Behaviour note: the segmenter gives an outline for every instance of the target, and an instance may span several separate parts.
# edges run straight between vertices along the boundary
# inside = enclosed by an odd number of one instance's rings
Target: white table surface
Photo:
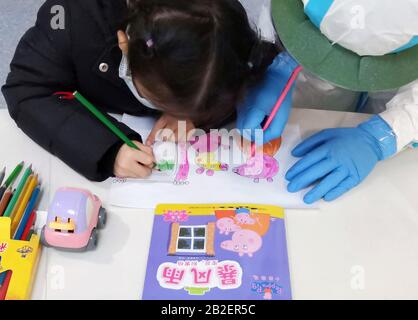
[[[418,299],[418,151],[409,150],[379,165],[363,184],[342,198],[332,203],[321,203],[321,210],[286,210],[287,235],[293,296],[298,299]],[[99,246],[96,251],[87,253],[66,253],[51,249],[43,250],[33,292],[33,299],[137,299],[141,297],[153,219],[153,212],[149,210],[131,210],[106,206],[110,182],[98,183],[90,182],[36,145],[18,129],[5,110],[0,110],[0,166],[6,165],[10,169],[22,160],[33,164],[44,182],[44,192],[40,207],[45,210],[55,190],[63,185],[87,188],[101,197],[109,213],[108,225],[100,234]],[[368,116],[363,115],[325,111],[294,109],[290,122],[300,124],[303,137],[323,128],[356,125]]]

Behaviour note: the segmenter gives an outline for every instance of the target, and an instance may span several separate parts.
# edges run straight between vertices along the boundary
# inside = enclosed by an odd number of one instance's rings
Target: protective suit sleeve
[[[380,115],[392,129],[397,138],[397,151],[398,153],[408,146],[415,142],[418,142],[418,79],[412,83],[401,88],[396,95],[387,105],[387,110]]]

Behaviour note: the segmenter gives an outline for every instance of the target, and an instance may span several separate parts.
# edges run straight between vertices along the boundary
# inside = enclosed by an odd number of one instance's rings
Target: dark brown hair
[[[155,97],[153,101],[165,112],[174,116],[191,119],[195,125],[208,129],[219,125],[233,115],[247,88],[259,80],[278,53],[277,48],[272,44],[261,40],[258,34],[251,26],[244,8],[237,0],[131,0],[129,5],[130,13],[128,21],[129,51],[128,57],[133,77]]]

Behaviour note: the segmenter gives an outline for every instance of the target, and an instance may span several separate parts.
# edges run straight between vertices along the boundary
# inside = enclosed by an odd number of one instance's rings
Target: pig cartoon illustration
[[[256,220],[250,217],[249,214],[243,213],[239,213],[241,214],[236,214],[235,219],[236,223],[239,224],[244,224],[251,225],[256,223]]]
[[[220,232],[220,234],[224,234],[227,235],[231,232],[233,232],[237,231],[241,229],[238,225],[235,224],[233,219],[231,218],[225,217],[227,218],[222,218],[217,221],[216,225]]]
[[[196,163],[199,167],[196,171],[197,174],[203,174],[207,169],[206,174],[209,176],[213,176],[216,170],[217,171],[226,171],[230,168],[227,164],[221,163],[215,159],[215,154],[213,153],[200,153],[196,158]]]
[[[255,157],[251,157],[245,164],[240,166],[233,169],[233,172],[241,176],[242,176],[254,179],[254,182],[258,183],[261,179],[265,179],[269,182],[273,182],[273,177],[276,176],[279,170],[279,166],[276,159],[268,155],[264,154],[265,155],[256,155]]]
[[[204,135],[195,138],[195,140],[191,143],[192,147],[196,150],[198,154],[196,158],[196,163],[199,167],[196,171],[197,174],[202,174],[206,171],[207,176],[213,176],[216,171],[228,171],[229,167],[227,164],[219,162],[215,153],[222,146],[228,148],[222,145],[222,136],[217,133],[211,133]]]
[[[226,250],[235,252],[239,254],[239,256],[243,256],[246,254],[250,257],[262,247],[262,239],[259,234],[251,230],[246,230],[242,229],[235,232],[232,236],[232,240],[223,241],[220,247]]]

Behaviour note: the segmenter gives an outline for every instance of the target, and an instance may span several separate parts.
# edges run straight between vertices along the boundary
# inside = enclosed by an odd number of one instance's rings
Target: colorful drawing
[[[169,222],[182,222],[187,221],[188,217],[187,211],[185,210],[169,210],[165,213],[164,214],[164,221]]]
[[[196,159],[196,163],[199,167],[196,171],[197,174],[202,174],[206,171],[207,176],[213,176],[216,171],[228,171],[229,169],[228,164],[222,163],[217,159],[216,153],[222,145],[222,136],[217,133],[212,133],[204,135],[198,137],[191,143],[192,147],[196,150],[197,154]],[[224,146],[222,147],[229,148],[228,146]]]
[[[256,223],[256,220],[250,217],[250,214],[242,213],[238,213],[240,214],[236,214],[235,218],[235,222],[239,225],[244,225],[249,224],[247,225],[252,225]]]
[[[153,151],[156,162],[156,167],[155,169],[163,172],[166,171],[170,171],[174,170],[176,166],[177,154],[177,145],[172,142],[164,142],[156,141],[153,146]]]
[[[188,159],[187,144],[185,143],[179,143],[179,147],[180,157],[179,159],[180,163],[178,171],[175,179],[174,184],[179,185],[183,185],[188,184],[188,179],[190,168],[189,162]]]
[[[272,206],[234,205],[162,205],[157,207],[155,216],[143,294],[142,298],[146,300],[191,300],[210,300],[291,299],[290,278],[289,274],[283,209]],[[275,278],[260,276],[256,279],[255,274],[276,274]],[[187,221],[179,221],[179,217],[187,213]]]
[[[269,182],[273,182],[273,179],[277,174],[279,170],[279,166],[276,159],[266,154],[262,155],[260,153],[249,159],[245,164],[233,169],[233,172],[241,176],[249,178],[254,179],[254,182],[258,183],[261,179],[265,179]]]
[[[216,160],[216,157],[214,153],[200,153],[196,158],[196,163],[199,167],[196,171],[197,174],[203,174],[206,170],[206,174],[209,176],[213,176],[216,170],[217,171],[228,171],[229,167],[227,164],[221,163],[220,162]]]
[[[215,211],[215,215],[219,223],[220,220],[225,221],[229,220],[221,220],[225,218],[230,218],[236,226],[240,229],[252,230],[257,233],[262,237],[268,232],[270,226],[270,222],[275,220],[270,214],[261,212],[251,212],[243,208],[239,208],[236,210],[224,209]],[[218,229],[226,230],[226,227],[230,226],[233,223],[231,222],[224,227],[220,226]],[[231,230],[230,232],[238,231],[236,230]],[[234,229],[238,229],[235,226]],[[220,223],[223,225],[225,223]]]
[[[222,218],[217,221],[216,224],[216,225],[220,232],[220,234],[223,234],[228,235],[229,233],[237,231],[241,229],[241,227],[235,223],[234,219],[226,217],[227,218]]]
[[[227,250],[232,251],[238,253],[240,257],[244,256],[246,253],[249,257],[253,257],[253,253],[257,252],[262,246],[263,242],[261,236],[257,233],[251,230],[239,230],[234,233],[231,240],[227,240],[221,243],[221,248]]]

